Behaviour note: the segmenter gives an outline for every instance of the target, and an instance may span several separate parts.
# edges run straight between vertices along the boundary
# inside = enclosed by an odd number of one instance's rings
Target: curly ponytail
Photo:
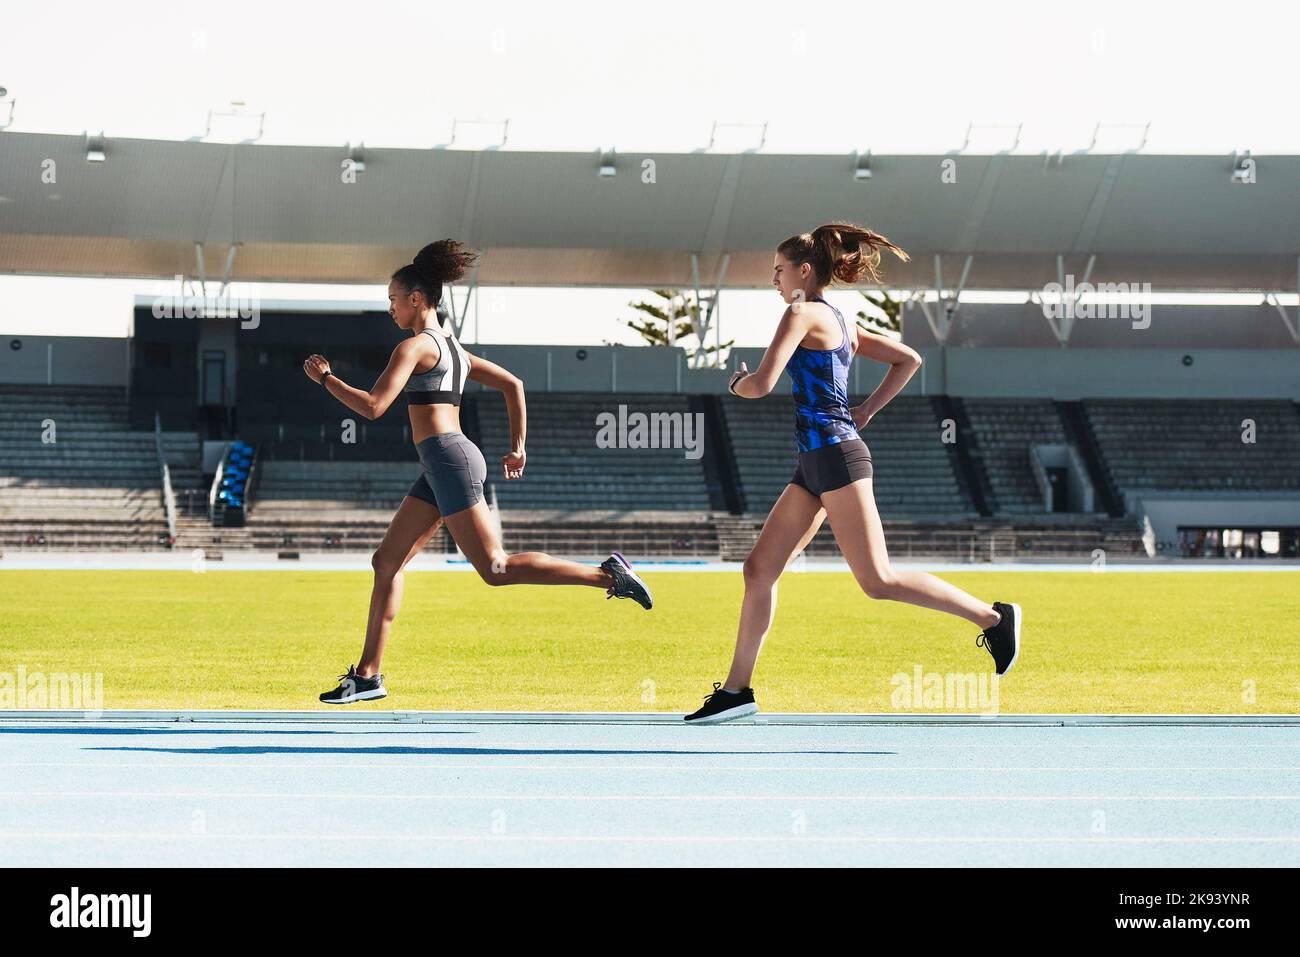
[[[866,277],[877,283],[881,281],[879,271],[882,249],[888,249],[903,262],[910,261],[907,253],[880,234],[848,222],[834,222],[817,227],[814,231],[790,237],[778,246],[778,252],[795,265],[809,263],[813,268],[819,283],[826,286],[833,282],[853,285]]]
[[[412,263],[402,267],[391,275],[391,279],[399,281],[409,293],[421,291],[429,304],[436,307],[440,303],[444,284],[459,280],[476,261],[478,255],[453,239],[445,239],[428,244],[417,253]]]

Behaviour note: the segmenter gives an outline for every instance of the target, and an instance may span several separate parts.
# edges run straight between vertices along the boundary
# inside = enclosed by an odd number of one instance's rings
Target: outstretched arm
[[[794,351],[808,332],[809,320],[802,303],[794,303],[786,311],[779,323],[773,338],[758,368],[751,374],[743,362],[740,371],[733,375],[731,386],[734,393],[744,398],[761,398],[771,392]]]
[[[525,393],[522,380],[504,368],[481,357],[468,354],[470,362],[469,379],[502,392],[506,404],[511,433],[511,450],[502,458],[503,472],[506,479],[521,478],[525,463],[526,417]]]
[[[419,363],[421,350],[424,346],[417,337],[405,340],[395,348],[385,369],[369,392],[349,386],[331,372],[324,385],[327,391],[352,411],[371,420],[381,417],[400,393],[405,383]],[[304,363],[304,371],[313,381],[320,383],[325,373],[331,370],[327,359],[314,353]]]

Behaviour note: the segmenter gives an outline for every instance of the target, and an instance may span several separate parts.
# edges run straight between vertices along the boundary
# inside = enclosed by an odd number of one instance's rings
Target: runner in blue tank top
[[[842,314],[821,297],[814,300],[829,307],[837,320],[842,338],[839,348],[824,350],[797,346],[785,366],[792,383],[792,392],[795,402],[795,438],[800,452],[808,452],[827,446],[860,439],[848,407],[848,371],[852,356],[852,342]]]
[[[727,385],[732,395],[754,400],[770,394],[784,368],[792,382],[798,462],[792,479],[773,507],[744,566],[745,589],[733,662],[725,683],[716,681],[702,708],[685,718],[688,723],[709,724],[752,715],[758,710],[750,682],[761,646],[772,624],[778,579],[790,562],[802,552],[829,516],[837,544],[862,590],[870,597],[905,602],[963,617],[984,629],[976,642],[991,653],[998,675],[1005,674],[1019,656],[1021,616],[1019,605],[1001,602],[988,605],[941,579],[920,571],[891,568],[873,490],[873,464],[869,450],[858,434],[902,389],[922,363],[919,355],[904,344],[851,327],[822,294],[833,281],[852,285],[867,277],[877,283],[881,249],[887,249],[906,262],[907,255],[882,235],[850,223],[831,223],[788,239],[777,248],[772,282],[789,305],[758,369],[751,373],[744,364]],[[890,366],[878,388],[859,406],[848,406],[848,370],[855,354]]]

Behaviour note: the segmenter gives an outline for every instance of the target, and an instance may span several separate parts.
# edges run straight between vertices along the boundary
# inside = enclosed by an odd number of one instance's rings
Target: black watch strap
[[[320,383],[324,388],[327,378],[334,375],[331,370],[327,370],[323,372],[320,381]]]

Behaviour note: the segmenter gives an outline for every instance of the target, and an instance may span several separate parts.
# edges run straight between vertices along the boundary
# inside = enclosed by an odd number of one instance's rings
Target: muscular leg
[[[533,584],[558,585],[584,585],[607,588],[614,584],[612,577],[600,568],[555,558],[543,552],[526,552],[508,555],[503,550],[498,528],[487,505],[480,501],[470,508],[446,517],[445,521],[451,536],[484,581],[490,585]]]
[[[744,564],[744,594],[733,661],[723,690],[737,691],[748,687],[764,640],[772,624],[776,601],[777,581],[787,566],[808,544],[821,526],[826,514],[817,498],[799,486],[788,485],[772,509],[754,546]]]
[[[401,604],[403,588],[403,569],[436,532],[442,518],[436,507],[417,498],[407,496],[403,500],[372,560],[374,579],[363,654],[356,668],[359,675],[369,677],[379,672],[383,653],[395,618]]]
[[[875,503],[872,479],[863,479],[821,497],[830,519],[836,540],[860,587],[870,598],[894,600],[949,613],[967,619],[982,628],[988,628],[999,619],[994,609],[953,585],[925,572],[893,569],[889,563],[882,526]]]

